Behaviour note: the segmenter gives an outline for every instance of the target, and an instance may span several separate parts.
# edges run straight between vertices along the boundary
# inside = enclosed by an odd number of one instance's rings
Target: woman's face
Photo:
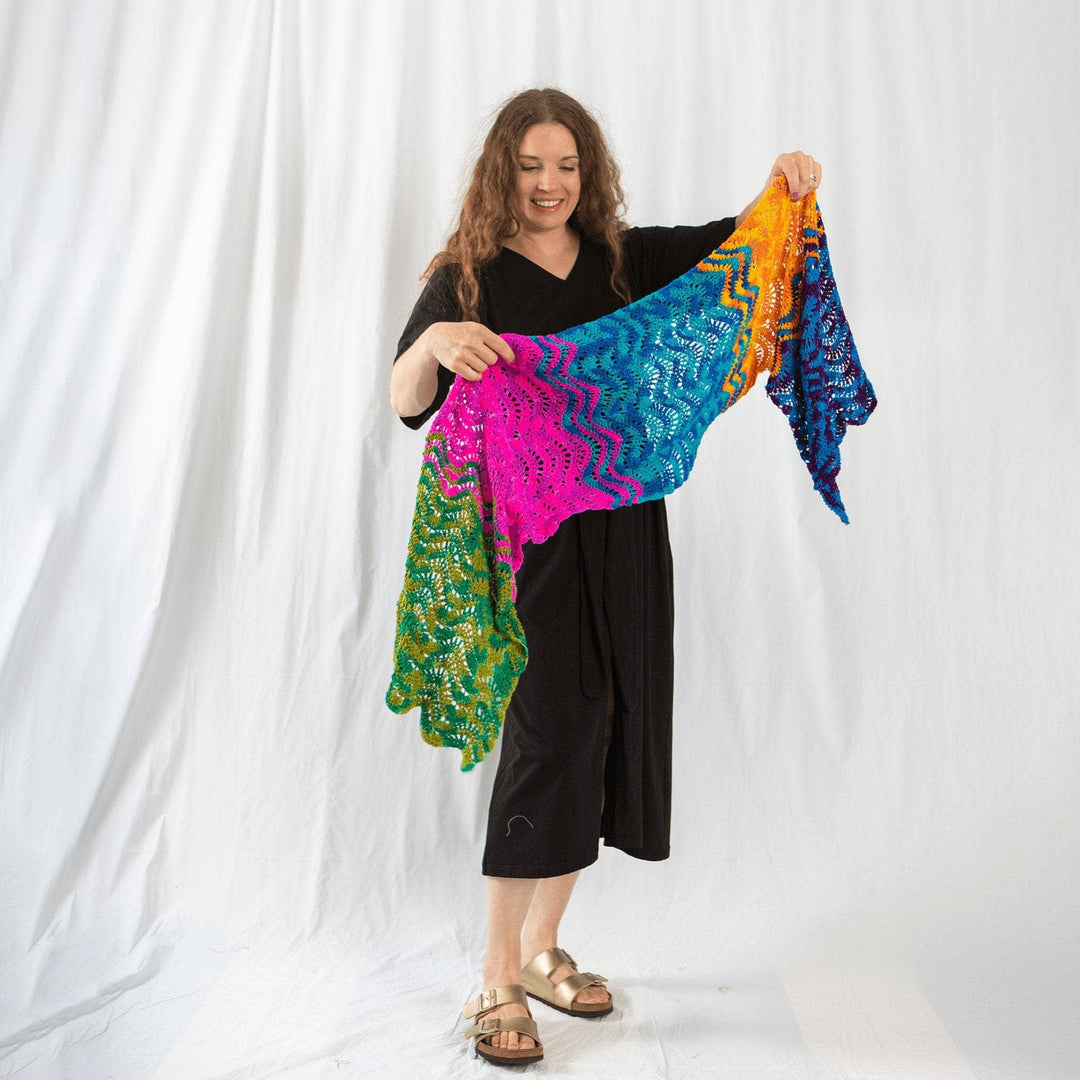
[[[527,129],[519,147],[517,192],[519,197],[518,215],[523,230],[536,233],[556,232],[563,229],[578,203],[580,194],[580,174],[576,143],[573,134],[564,125],[556,123],[539,123]]]

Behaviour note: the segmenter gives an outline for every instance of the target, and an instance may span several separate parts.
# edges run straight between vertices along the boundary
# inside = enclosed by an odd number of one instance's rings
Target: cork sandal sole
[[[606,1015],[614,1010],[613,1000],[597,1003],[582,1003],[569,1007],[562,1006],[549,999],[527,991],[529,997],[542,1002],[552,1008],[571,1016],[590,1018]]]

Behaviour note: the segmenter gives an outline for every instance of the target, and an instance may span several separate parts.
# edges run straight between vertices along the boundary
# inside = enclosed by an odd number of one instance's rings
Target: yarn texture
[[[670,284],[610,314],[550,336],[502,335],[514,351],[514,362],[497,361],[477,382],[456,378],[426,437],[397,624],[393,674],[385,701],[398,714],[420,706],[420,731],[426,743],[460,749],[462,770],[471,770],[493,747],[529,652],[514,603],[523,543],[545,541],[565,518],[585,510],[611,509],[668,495],[687,480],[705,429],[767,372],[766,394],[784,412],[816,490],[844,523],[848,521],[837,486],[839,446],[848,424],[864,424],[876,405],[838,296],[815,192],[792,202],[784,177],[778,177],[744,221],[719,248]]]

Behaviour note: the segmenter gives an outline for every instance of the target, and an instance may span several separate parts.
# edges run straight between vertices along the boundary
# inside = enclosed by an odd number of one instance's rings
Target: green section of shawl
[[[475,463],[456,470],[448,463],[444,438],[433,432],[429,437],[422,466],[406,564],[405,583],[398,603],[394,674],[386,696],[387,705],[397,714],[421,706],[421,737],[431,745],[454,747],[462,752],[462,771],[469,770],[494,747],[510,697],[528,659],[525,637],[514,606],[514,584],[507,537],[497,536],[481,515],[478,498],[480,483]],[[466,558],[443,560],[433,556],[447,545],[459,546],[464,538]],[[438,682],[425,681],[425,673],[437,672]],[[449,566],[452,576],[434,570]],[[449,496],[444,488],[462,490]]]

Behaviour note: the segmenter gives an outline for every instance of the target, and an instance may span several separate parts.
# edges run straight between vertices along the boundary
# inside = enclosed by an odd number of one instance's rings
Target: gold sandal
[[[589,986],[602,985],[607,981],[605,977],[591,972],[580,973],[576,970],[577,964],[565,950],[555,947],[538,954],[521,970],[521,983],[529,995],[571,1016],[593,1017],[605,1015],[614,1009],[610,993],[606,1002],[574,1004],[574,1000],[582,989]],[[554,984],[550,978],[551,973],[565,962],[575,968],[575,972]]]
[[[543,1046],[539,1039],[537,1026],[532,1016],[524,988],[519,984],[488,988],[475,1000],[467,1003],[463,1008],[464,1019],[477,1018],[477,1022],[464,1034],[466,1038],[476,1037],[475,1047],[477,1054],[496,1064],[526,1064],[543,1060]],[[489,1038],[501,1031],[514,1031],[531,1037],[536,1045],[532,1047],[505,1048],[492,1045]],[[483,1020],[484,1014],[497,1007],[512,1002],[520,1003],[526,1007],[529,1016],[491,1017]]]

